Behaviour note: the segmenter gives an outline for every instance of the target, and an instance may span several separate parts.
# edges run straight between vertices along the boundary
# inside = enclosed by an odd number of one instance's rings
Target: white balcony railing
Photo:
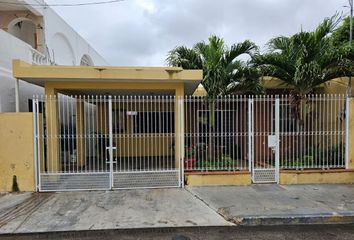
[[[48,60],[46,56],[38,51],[32,48],[30,50],[32,54],[32,63],[35,64],[40,65],[44,65],[48,64]]]
[[[0,30],[0,66],[8,69],[12,69],[12,59],[19,59],[29,63],[41,65],[49,63],[46,56],[33,48],[28,44],[5,31]]]

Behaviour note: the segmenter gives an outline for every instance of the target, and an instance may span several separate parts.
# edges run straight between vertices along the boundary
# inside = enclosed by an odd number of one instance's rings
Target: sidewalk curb
[[[240,217],[231,217],[231,218],[219,211],[217,212],[227,220],[237,225],[244,226],[260,226],[283,225],[305,225],[312,224],[316,225],[333,224],[333,225],[338,224],[354,224],[354,214],[344,215],[333,214],[325,215],[326,214],[320,215],[309,215],[287,216],[256,216],[252,217],[248,216]]]
[[[290,233],[294,231],[299,232],[309,229],[318,229],[320,232],[324,225],[284,225],[284,228],[280,228],[269,226],[235,226],[237,225],[229,226],[199,226],[177,227],[135,228],[113,229],[82,230],[56,231],[34,232],[14,233],[0,234],[0,239],[14,240],[12,239],[30,240],[34,239],[41,240],[53,239],[54,240],[58,239],[62,240],[83,239],[100,239],[104,240],[119,239],[133,239],[134,234],[141,236],[145,236],[153,234],[156,236],[163,234],[168,234],[177,238],[163,238],[166,239],[185,239],[176,237],[189,236],[194,240],[193,236],[200,234],[205,234],[205,232],[223,232],[231,236],[237,235],[238,231],[247,232],[247,235],[251,236],[250,233],[256,231],[265,233],[272,232],[276,229],[281,232],[286,231],[285,229],[290,229]],[[353,225],[337,224],[328,226],[326,229],[331,228],[338,228],[338,226],[353,231]],[[122,236],[129,237],[127,238],[121,238]],[[244,239],[250,239],[249,237]],[[161,237],[157,239],[161,239]]]
[[[306,215],[307,214],[295,215],[279,215],[263,216],[259,215],[255,216],[232,216],[228,213],[227,208],[216,209],[206,201],[199,196],[192,188],[184,188],[188,192],[194,197],[203,203],[209,208],[217,213],[221,216],[227,221],[237,226],[261,226],[284,225],[300,225],[311,224],[315,225],[332,224],[332,225],[339,224],[354,224],[354,212],[345,213],[340,214],[335,212],[331,213],[312,214]]]

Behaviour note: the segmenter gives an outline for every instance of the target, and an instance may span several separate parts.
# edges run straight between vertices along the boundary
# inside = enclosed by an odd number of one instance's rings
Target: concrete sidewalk
[[[254,185],[242,187],[199,187],[187,188],[190,192],[229,221],[238,225],[265,225],[288,224],[301,224],[312,223],[316,224],[337,223],[354,223],[354,185],[337,184],[329,185],[264,185]]]
[[[41,232],[113,229],[191,226],[223,226],[231,224],[184,189],[146,189],[144,190],[133,190],[78,192],[44,193],[36,194],[11,194],[5,195],[0,198],[0,233],[12,233]]]
[[[47,193],[25,193],[0,195],[0,233],[20,233],[93,230],[145,228],[186,227],[194,226],[199,227],[216,226],[251,225],[300,224],[309,223],[323,224],[330,223],[354,223],[354,185],[339,185],[294,185],[290,186],[272,185],[255,185],[239,187],[188,187],[184,189],[155,189],[104,191]]]

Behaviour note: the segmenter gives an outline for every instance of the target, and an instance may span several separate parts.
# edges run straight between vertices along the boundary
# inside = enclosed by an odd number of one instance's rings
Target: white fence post
[[[248,99],[248,159],[249,167],[248,165],[249,171],[250,172],[252,172],[253,168],[253,160],[254,162],[253,155],[253,99]]]
[[[349,167],[349,129],[350,107],[350,99],[348,95],[346,98],[346,110],[345,114],[346,120],[346,133],[345,131],[346,136],[345,141],[346,141],[345,146],[345,168],[348,169]]]
[[[180,128],[180,149],[181,153],[180,170],[181,174],[180,181],[181,181],[180,185],[183,189],[184,187],[184,153],[185,149],[184,136],[185,135],[184,128],[184,106],[183,108],[184,102],[184,98],[180,96],[179,95],[177,100],[179,105],[179,112],[180,120],[179,118]]]
[[[114,188],[113,187],[113,128],[112,111],[112,99],[110,95],[108,101],[108,105],[109,127],[109,148],[108,146],[109,152],[109,157],[110,175],[110,189]]]
[[[276,182],[279,183],[279,150],[280,152],[279,143],[280,145],[279,138],[279,123],[280,125],[279,118],[280,102],[279,98],[276,98],[275,103],[275,136],[276,140],[275,153],[275,170],[276,170],[275,174]]]

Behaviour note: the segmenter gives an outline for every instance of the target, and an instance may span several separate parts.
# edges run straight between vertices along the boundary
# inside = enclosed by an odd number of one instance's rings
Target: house
[[[213,99],[193,95],[202,79],[202,71],[168,67],[153,67],[59,66],[37,65],[15,60],[12,65],[14,78],[45,88],[45,95],[34,97],[31,109],[33,113],[23,113],[1,114],[0,123],[7,127],[0,132],[4,137],[0,150],[2,158],[0,168],[7,171],[2,176],[2,189],[10,190],[15,181],[21,190],[39,191],[88,190],[103,189],[181,187],[185,185],[242,185],[262,183],[298,184],[305,183],[345,183],[354,182],[353,150],[348,147],[354,140],[351,134],[354,109],[353,99],[341,94],[315,94],[307,96],[307,100],[300,104],[296,115],[290,105],[294,103],[289,95],[275,95],[253,96],[232,95]],[[13,146],[21,147],[26,151],[16,151]],[[329,82],[338,88],[340,83]],[[15,101],[22,102],[19,96]],[[273,89],[277,86],[273,80]],[[333,89],[330,84],[327,89]]]
[[[12,75],[12,59],[20,59],[27,62],[40,65],[108,65],[106,61],[86,41],[49,6],[38,6],[38,4],[45,4],[45,0],[14,0],[10,3],[1,3],[0,8],[0,108],[0,112],[14,112],[16,109],[22,111],[28,111],[33,94],[43,94],[43,88],[21,81],[18,84],[21,89],[20,96],[21,101],[18,106],[15,106],[15,80]]]
[[[28,113],[27,118],[34,121],[32,130],[35,134],[34,151],[37,166],[31,165],[36,171],[36,177],[39,190],[43,191],[73,189],[101,189],[143,187],[164,187],[181,186],[180,158],[183,153],[183,139],[181,133],[183,126],[183,104],[182,99],[185,94],[191,95],[202,79],[202,70],[184,70],[180,68],[168,67],[118,67],[84,66],[60,66],[38,65],[29,64],[19,60],[14,60],[13,67],[14,77],[21,80],[44,88],[46,96],[35,98],[32,107],[34,114]],[[21,182],[24,177],[17,176],[17,182]],[[16,102],[22,101],[17,97]]]

